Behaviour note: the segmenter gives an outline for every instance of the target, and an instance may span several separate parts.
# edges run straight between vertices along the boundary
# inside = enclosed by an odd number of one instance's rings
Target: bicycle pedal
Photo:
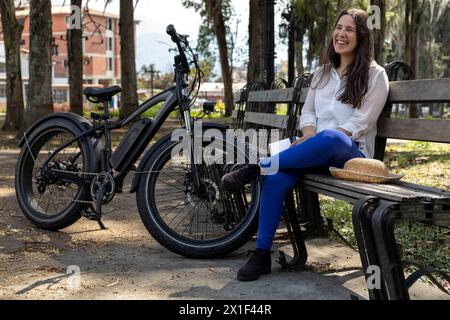
[[[87,219],[91,221],[96,221],[100,220],[100,216],[95,212],[91,211],[84,211],[83,209],[82,214],[82,216]]]
[[[82,216],[87,219],[91,221],[96,221],[99,225],[102,230],[108,229],[107,228],[104,224],[101,219],[101,216],[96,213],[97,212],[91,211],[82,211]]]

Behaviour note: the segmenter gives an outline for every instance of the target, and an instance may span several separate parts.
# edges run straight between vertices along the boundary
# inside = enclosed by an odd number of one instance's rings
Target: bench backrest
[[[433,142],[450,143],[450,119],[389,119],[390,112],[393,104],[404,103],[450,103],[450,78],[444,79],[414,80],[390,82],[390,91],[383,115],[378,122],[378,132],[375,158],[383,160],[385,144],[387,138]],[[244,115],[243,124],[251,124],[280,129],[288,134],[299,130],[298,118],[307,95],[307,88],[298,88],[293,88],[259,91],[251,91],[246,93],[246,103],[252,105],[251,109],[240,110],[241,114],[233,113],[235,117]],[[273,107],[277,104],[289,104],[285,115],[273,114]],[[260,106],[270,105],[270,110]]]

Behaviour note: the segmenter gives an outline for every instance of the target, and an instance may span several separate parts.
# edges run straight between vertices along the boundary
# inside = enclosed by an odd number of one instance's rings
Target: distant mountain
[[[165,34],[155,33],[142,33],[137,35],[136,50],[136,67],[138,72],[143,64],[147,65],[151,64],[155,64],[156,69],[161,72],[164,73],[168,72],[172,70],[174,52],[169,52],[171,41],[169,37]]]

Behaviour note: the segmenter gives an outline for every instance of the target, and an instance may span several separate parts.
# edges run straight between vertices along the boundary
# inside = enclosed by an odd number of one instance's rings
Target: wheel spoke
[[[196,165],[200,180],[200,188],[195,188],[192,176],[188,173],[192,171],[185,157],[171,157],[172,146],[162,150],[155,163],[152,163],[151,170],[147,179],[150,191],[146,196],[153,211],[150,212],[157,220],[163,222],[160,226],[172,235],[186,239],[201,241],[220,239],[241,226],[246,217],[247,212],[252,209],[252,218],[255,214],[257,205],[253,199],[257,185],[244,189],[241,194],[230,194],[221,189],[220,182],[224,172],[224,165],[218,164],[208,165],[204,163]],[[178,172],[179,168],[184,170]]]
[[[30,177],[30,185],[24,185],[24,189],[30,209],[44,216],[57,216],[63,212],[72,205],[80,189],[79,186],[72,183],[64,183],[57,181],[54,177],[44,176],[42,169],[43,165],[48,161],[50,155],[54,156],[47,164],[50,168],[60,170],[62,169],[75,172],[84,172],[85,167],[84,162],[84,155],[81,145],[79,141],[74,142],[53,155],[54,151],[60,147],[73,139],[74,135],[63,129],[58,129],[44,134],[32,143],[30,152],[32,152],[35,157],[30,170],[30,174],[24,173],[26,178]],[[40,183],[44,190],[38,189]]]

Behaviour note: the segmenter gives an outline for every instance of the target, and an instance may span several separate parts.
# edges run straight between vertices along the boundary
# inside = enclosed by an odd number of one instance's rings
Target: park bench
[[[371,275],[369,266],[377,266],[381,271],[381,288],[368,287],[370,299],[410,299],[408,289],[423,275],[437,270],[420,269],[405,279],[404,269],[409,264],[401,260],[394,233],[394,225],[401,220],[406,220],[441,226],[450,226],[450,187],[445,190],[401,181],[394,184],[378,184],[353,182],[336,179],[330,175],[316,174],[307,174],[292,192],[286,196],[284,219],[295,255],[289,262],[281,252],[279,262],[285,270],[303,270],[308,256],[303,236],[323,230],[323,219],[320,213],[319,194],[345,201],[353,205],[352,219],[363,271],[367,281]],[[450,120],[440,119],[395,119],[390,117],[393,105],[411,103],[450,103],[450,79],[391,81],[395,79],[408,78],[411,72],[407,64],[395,63],[386,67],[390,81],[390,92],[387,102],[378,122],[378,134],[376,139],[375,158],[383,162],[387,138],[407,140],[446,143],[450,143]],[[286,82],[274,83],[269,90],[264,90],[263,84],[248,85],[235,97],[236,107],[232,115],[234,128],[279,129],[284,137],[295,135],[301,136],[298,119],[305,100],[311,76],[305,75],[296,80],[292,87],[286,88]],[[274,112],[281,105],[287,105],[286,114],[280,115]],[[449,279],[444,272],[442,276]]]

